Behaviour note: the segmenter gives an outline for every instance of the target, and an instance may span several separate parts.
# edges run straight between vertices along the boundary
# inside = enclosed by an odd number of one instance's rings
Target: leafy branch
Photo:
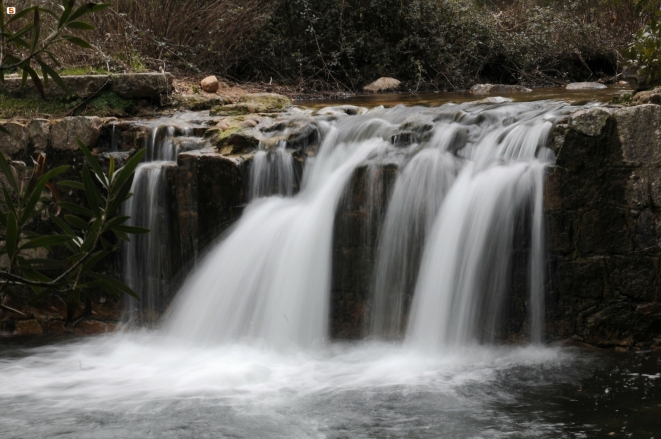
[[[104,172],[96,158],[82,142],[77,142],[88,163],[82,170],[82,181],[60,181],[59,185],[83,191],[87,202],[87,207],[74,203],[61,201],[52,179],[67,171],[68,166],[62,166],[44,173],[45,155],[41,154],[35,164],[33,173],[27,185],[19,179],[16,171],[0,153],[0,171],[4,176],[0,206],[5,213],[0,215],[0,258],[6,257],[5,267],[0,272],[0,293],[11,292],[13,287],[30,287],[35,295],[33,302],[53,293],[66,294],[67,318],[70,322],[80,301],[99,289],[117,297],[124,293],[137,297],[131,289],[118,280],[93,270],[106,256],[117,250],[117,246],[108,239],[112,233],[121,240],[129,240],[129,234],[147,233],[148,229],[124,225],[129,218],[120,214],[121,205],[133,195],[130,191],[135,170],[145,154],[145,150],[138,151],[121,169],[115,169],[115,162],[111,156],[108,173]],[[59,230],[58,234],[42,235],[28,230],[29,224],[37,217],[46,214]],[[32,258],[27,255],[29,250],[44,249],[52,254],[54,247],[68,254],[63,260]],[[56,213],[47,212],[54,199],[56,206]],[[47,188],[51,193],[52,199],[42,195]],[[59,214],[62,209],[69,212],[60,219]],[[17,311],[0,304],[0,308]]]
[[[26,84],[29,76],[43,97],[50,76],[62,89],[67,90],[66,85],[57,72],[45,59],[48,58],[53,65],[60,68],[60,64],[54,53],[49,49],[56,44],[67,42],[89,49],[93,47],[87,41],[68,32],[72,30],[94,30],[94,25],[81,20],[84,16],[107,8],[110,4],[88,2],[76,8],[76,0],[62,0],[61,12],[38,6],[29,7],[21,10],[5,23],[5,9],[4,0],[0,0],[0,82],[4,82],[5,71],[22,70],[22,87]],[[33,19],[16,31],[10,30],[7,26],[31,15]],[[46,15],[52,17],[56,25],[50,29],[45,29],[42,17]],[[38,65],[43,77],[43,83],[33,66]],[[44,37],[44,30],[49,34]]]

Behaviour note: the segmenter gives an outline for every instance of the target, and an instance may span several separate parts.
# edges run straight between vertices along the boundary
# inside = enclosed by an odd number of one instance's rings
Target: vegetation
[[[129,217],[119,215],[121,204],[132,196],[130,192],[134,172],[146,151],[141,151],[130,159],[123,168],[116,170],[114,161],[111,157],[108,173],[104,172],[95,157],[82,143],[77,142],[89,165],[82,168],[82,182],[72,181],[62,181],[58,184],[83,191],[87,201],[87,206],[60,201],[59,192],[51,180],[70,168],[64,165],[45,173],[45,154],[40,154],[28,183],[23,181],[7,160],[0,153],[0,170],[8,183],[2,186],[3,196],[0,202],[3,212],[0,216],[0,257],[6,257],[5,267],[0,271],[0,293],[12,293],[15,287],[28,287],[32,289],[37,300],[51,293],[66,294],[69,321],[81,300],[86,300],[89,293],[101,289],[114,296],[125,293],[136,296],[131,289],[115,279],[93,270],[96,265],[118,248],[107,235],[112,234],[123,240],[129,240],[128,234],[145,233],[149,230],[125,225]],[[39,215],[47,215],[58,229],[59,233],[43,234],[28,230],[30,223]],[[64,249],[65,255],[60,259],[50,259],[43,257],[32,257],[42,249],[52,253],[55,247]],[[46,188],[50,189],[51,197],[44,197],[43,193]],[[60,218],[62,208],[66,213]],[[52,204],[57,206],[53,213]]]
[[[643,83],[649,87],[661,85],[661,4],[648,0],[639,0],[638,4],[641,9],[641,14],[649,16],[649,21],[636,34],[634,40],[624,53],[631,65],[641,77]]]

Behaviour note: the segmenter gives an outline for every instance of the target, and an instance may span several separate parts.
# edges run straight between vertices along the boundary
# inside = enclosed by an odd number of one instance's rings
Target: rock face
[[[81,75],[63,76],[62,79],[68,88],[68,92],[59,87],[54,81],[49,81],[49,85],[45,89],[45,95],[46,99],[62,98],[68,96],[86,98],[103,89],[107,89],[124,98],[131,99],[148,99],[159,102],[161,95],[173,93],[173,76],[168,73],[131,73],[129,74],[105,75]],[[4,84],[0,86],[0,92],[14,97],[40,97],[35,85],[29,81],[25,87],[21,86],[21,78],[6,78]]]
[[[374,93],[384,91],[397,89],[402,82],[394,78],[388,77],[382,77],[366,86],[362,89],[367,92]]]
[[[15,157],[26,150],[28,143],[28,127],[22,123],[12,121],[1,124],[10,134],[0,133],[0,151],[9,157]]]
[[[51,138],[52,146],[55,150],[66,151],[74,151],[78,150],[76,139],[78,139],[88,146],[96,145],[100,135],[103,122],[99,117],[67,117],[55,123],[52,128],[52,134]]]
[[[178,104],[180,108],[193,111],[200,111],[209,110],[214,107],[230,104],[232,102],[228,97],[224,96],[201,94],[185,94],[177,96],[178,103],[173,102],[174,106]]]
[[[598,346],[642,347],[661,334],[661,258],[658,250],[661,243],[661,180],[658,176],[661,163],[661,106],[642,105],[628,108],[596,108],[575,113],[564,123],[557,126],[554,132],[554,146],[557,157],[557,166],[551,170],[545,192],[545,209],[547,214],[549,235],[550,273],[547,302],[547,333],[553,337],[574,339]]]
[[[525,93],[532,92],[532,90],[528,88],[518,85],[491,84],[478,84],[470,88],[470,93],[481,95],[485,94],[508,93]]]
[[[219,82],[216,76],[208,76],[202,80],[200,84],[203,91],[207,92],[208,93],[214,93],[218,91],[219,87]]]
[[[566,85],[566,90],[592,90],[605,89],[608,87],[604,84],[593,82],[578,82],[576,83],[570,83]]]

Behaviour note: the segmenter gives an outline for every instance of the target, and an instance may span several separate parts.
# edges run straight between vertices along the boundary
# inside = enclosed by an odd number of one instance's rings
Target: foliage
[[[61,201],[53,179],[67,170],[69,166],[61,166],[45,173],[45,155],[41,154],[36,162],[29,182],[22,181],[14,167],[0,154],[0,170],[3,176],[0,222],[0,257],[5,258],[4,268],[0,272],[0,293],[12,293],[15,287],[31,287],[36,300],[53,293],[66,294],[67,318],[71,319],[78,303],[94,291],[100,289],[115,296],[125,293],[136,296],[131,289],[117,280],[93,270],[106,256],[116,251],[117,247],[111,235],[129,241],[128,234],[147,233],[147,229],[124,225],[129,217],[120,215],[120,205],[129,198],[134,172],[146,150],[139,151],[120,169],[115,169],[115,163],[111,157],[108,173],[104,172],[98,161],[83,143],[77,142],[89,165],[82,167],[82,182],[60,180],[59,185],[83,191],[87,202],[87,206]],[[30,223],[42,215],[47,216],[60,232],[47,235],[29,230]],[[64,253],[64,257],[57,259],[34,257],[39,250],[51,253],[56,250]],[[52,200],[43,195],[45,189],[50,189]],[[55,211],[51,213],[53,200],[57,206]],[[60,216],[61,209],[66,212]]]
[[[586,5],[587,0],[569,2],[522,0],[494,5],[489,2],[478,3],[472,0],[345,0],[330,2],[322,0],[281,0],[267,25],[256,37],[245,59],[231,70],[232,75],[239,78],[258,77],[267,81],[272,77],[282,82],[310,87],[322,87],[329,83],[340,88],[355,90],[381,76],[392,76],[408,82],[410,88],[463,89],[477,82],[526,83],[535,85],[586,79],[590,77],[615,77],[618,59],[617,47],[628,45],[630,21],[613,19],[614,11],[621,11],[620,17],[629,17],[627,5],[614,5],[612,10],[599,3]]]
[[[61,67],[57,57],[52,50],[53,46],[67,42],[86,49],[92,48],[90,43],[71,32],[93,30],[94,26],[87,22],[82,20],[86,15],[106,9],[109,4],[97,4],[93,2],[87,2],[76,8],[76,0],[62,0],[61,11],[51,9],[39,6],[33,6],[20,10],[6,22],[4,0],[0,0],[0,81],[4,81],[4,76],[7,71],[21,70],[24,87],[29,76],[41,94],[44,95],[44,87],[48,85],[48,77],[52,78],[62,89],[68,89],[60,76],[50,64]],[[14,24],[24,24],[20,28],[13,30]],[[35,69],[41,70],[43,79],[40,78]]]
[[[661,85],[661,4],[656,4],[656,2],[641,2],[641,13],[649,15],[649,21],[637,33],[631,45],[624,51],[624,55],[642,78],[642,83],[650,87],[657,85]]]

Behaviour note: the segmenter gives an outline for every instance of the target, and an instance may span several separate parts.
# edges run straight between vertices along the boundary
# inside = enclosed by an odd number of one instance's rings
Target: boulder
[[[382,77],[368,85],[362,89],[367,92],[375,93],[383,91],[397,89],[400,85],[402,81],[389,77]]]
[[[131,99],[140,99],[144,98],[158,101],[162,95],[172,93],[173,89],[173,76],[168,73],[135,73],[131,74],[116,75],[112,77],[111,91],[124,98]]]
[[[0,151],[10,158],[26,150],[28,143],[28,127],[21,123],[14,121],[2,123],[2,125],[10,134],[0,132]]]
[[[57,122],[52,126],[51,133],[51,144],[53,149],[61,151],[74,151],[78,149],[76,139],[82,141],[87,147],[91,149],[95,147],[99,138],[103,121],[98,117],[77,116],[75,117],[67,117]]]
[[[589,110],[580,110],[572,114],[569,119],[569,127],[574,129],[579,132],[588,136],[598,136],[606,125],[607,121],[610,116],[610,112],[606,110],[597,107]]]
[[[68,96],[82,98],[86,98],[97,92],[100,89],[110,84],[111,78],[107,75],[74,75],[70,76],[63,76],[62,79],[69,90],[62,89],[56,82],[51,80],[45,88],[44,92],[46,99],[63,98]],[[40,94],[33,82],[29,80],[25,87],[22,87],[22,79],[17,77],[15,78],[6,78],[4,84],[0,85],[0,90],[4,94],[16,97],[26,97],[39,98]]]
[[[661,86],[649,91],[643,91],[638,93],[634,95],[632,102],[633,105],[652,104],[661,105]]]
[[[209,76],[205,78],[200,82],[200,85],[202,89],[202,90],[208,93],[214,93],[218,91],[219,87],[219,82],[216,76]]]
[[[595,82],[579,82],[575,83],[571,83],[567,84],[565,88],[568,90],[594,90],[605,89],[608,87],[603,84]]]
[[[470,92],[474,94],[479,94],[510,93],[526,93],[533,91],[529,88],[518,85],[492,84],[478,84],[471,87]]]

